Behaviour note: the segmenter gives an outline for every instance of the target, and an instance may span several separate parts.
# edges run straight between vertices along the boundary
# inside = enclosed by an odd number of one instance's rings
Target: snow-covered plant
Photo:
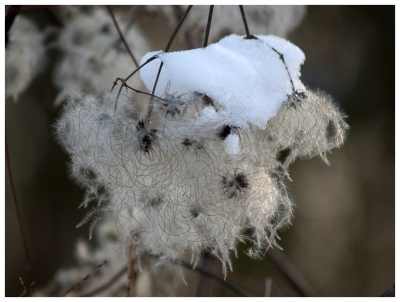
[[[301,50],[289,42],[278,37],[258,35],[252,39],[232,35],[204,48],[173,53],[155,52],[146,54],[140,62],[144,63],[153,57],[157,57],[141,69],[141,77],[148,90],[152,91],[161,61],[163,66],[155,91],[147,110],[135,99],[106,94],[101,98],[82,93],[71,94],[56,127],[58,140],[71,157],[71,174],[87,190],[81,206],[86,208],[94,201],[94,206],[78,226],[91,222],[90,233],[99,221],[111,219],[121,240],[134,246],[137,257],[147,253],[165,259],[179,259],[186,253],[190,252],[195,260],[205,250],[221,260],[225,275],[227,266],[231,268],[230,253],[235,252],[238,242],[247,240],[253,243],[248,255],[256,256],[270,247],[277,246],[278,230],[290,224],[293,211],[284,183],[288,175],[288,165],[297,157],[325,156],[326,151],[342,145],[347,127],[341,113],[325,94],[307,89],[300,80],[300,67],[305,57]]]

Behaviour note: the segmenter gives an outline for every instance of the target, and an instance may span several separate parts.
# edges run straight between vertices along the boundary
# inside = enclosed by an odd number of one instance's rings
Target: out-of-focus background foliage
[[[395,6],[308,6],[304,21],[288,36],[288,40],[300,47],[306,55],[306,61],[302,69],[302,81],[312,88],[319,88],[331,94],[348,116],[347,121],[351,128],[345,145],[328,156],[332,166],[327,166],[318,158],[306,161],[297,161],[290,168],[292,183],[287,184],[297,206],[292,226],[280,234],[283,252],[320,296],[378,296],[395,282],[395,62]],[[10,191],[6,176],[5,216],[5,296],[20,296],[22,289],[18,275],[28,284],[35,280],[38,288],[45,286],[58,269],[75,265],[74,250],[77,238],[88,238],[87,228],[75,228],[84,214],[85,209],[77,210],[84,192],[67,177],[67,156],[53,138],[52,125],[60,112],[60,108],[54,108],[52,104],[57,92],[52,83],[50,71],[48,66],[31,84],[16,104],[10,99],[5,100],[6,129],[15,187],[32,262],[31,270],[26,270],[23,248],[12,206]],[[264,295],[266,277],[273,277],[272,295],[294,296],[299,295],[267,255],[261,260],[252,260],[241,253],[233,263],[234,272],[228,274],[227,280],[238,285],[252,295]],[[142,21],[154,36],[150,37],[154,50],[164,49],[173,28],[161,17]],[[212,282],[211,296],[230,296],[236,294]],[[175,294],[179,295],[194,295],[197,281],[193,278],[194,282]],[[175,41],[171,50],[186,49],[185,41]],[[30,12],[46,23],[46,16],[42,11]],[[220,265],[216,260],[214,270],[217,275],[222,275]]]

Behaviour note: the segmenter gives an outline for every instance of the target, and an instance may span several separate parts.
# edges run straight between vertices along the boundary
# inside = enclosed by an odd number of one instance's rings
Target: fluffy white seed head
[[[132,107],[121,99],[115,113],[113,99],[105,97],[102,101],[85,95],[76,95],[70,98],[67,108],[57,125],[58,138],[72,157],[71,172],[78,182],[88,189],[82,206],[87,207],[90,202],[96,200],[95,206],[84,218],[83,223],[91,221],[95,224],[98,220],[111,215],[117,222],[117,230],[124,241],[131,231],[136,235],[136,245],[138,254],[145,251],[175,259],[180,257],[188,250],[197,255],[203,250],[209,250],[227,264],[230,251],[235,249],[238,240],[242,240],[242,232],[246,224],[251,226],[251,209],[256,200],[263,200],[266,206],[272,210],[278,202],[274,186],[264,186],[261,179],[271,180],[266,172],[250,173],[247,160],[235,162],[225,150],[224,141],[218,136],[223,126],[223,120],[218,123],[209,113],[213,108],[205,106],[197,95],[192,94],[193,105],[197,109],[187,109],[184,118],[179,114],[172,119],[167,119],[168,115],[158,114],[159,126],[153,127],[151,122],[137,119],[140,114],[126,114]],[[275,211],[266,211],[262,219],[253,227],[262,229],[269,224],[275,215]],[[177,127],[182,121],[186,122],[186,127]],[[168,131],[163,131],[165,124],[169,124]]]
[[[83,207],[92,207],[78,226],[90,222],[90,233],[99,221],[112,219],[121,242],[130,243],[133,234],[135,256],[149,253],[164,259],[179,259],[186,253],[192,253],[194,258],[206,250],[222,261],[224,273],[231,267],[229,254],[236,251],[238,242],[247,240],[253,244],[248,254],[254,257],[271,246],[277,246],[278,231],[291,223],[293,207],[283,182],[289,177],[288,166],[296,157],[325,156],[325,152],[342,144],[348,127],[341,113],[326,94],[306,89],[299,79],[299,65],[304,61],[304,54],[294,45],[275,37],[260,37],[260,41],[244,40],[237,36],[230,36],[214,46],[220,50],[212,53],[214,61],[228,56],[236,67],[242,70],[249,68],[254,75],[261,75],[269,89],[262,89],[257,81],[248,81],[245,89],[239,86],[244,74],[238,73],[236,83],[219,76],[232,72],[232,66],[209,69],[208,78],[218,79],[218,89],[203,83],[201,74],[186,65],[187,78],[183,78],[179,58],[186,56],[185,63],[207,56],[207,50],[190,51],[171,54],[160,54],[165,66],[165,76],[160,77],[158,90],[150,105],[151,113],[137,105],[137,100],[123,97],[118,100],[110,93],[99,98],[79,93],[72,94],[56,126],[58,139],[71,157],[71,174],[86,190]],[[275,82],[263,69],[262,63],[257,65],[257,56],[248,61],[246,55],[261,52],[276,72]],[[140,71],[150,91],[154,82],[151,75],[157,64],[148,64]],[[248,99],[255,94],[258,100]],[[263,116],[267,107],[267,117]]]

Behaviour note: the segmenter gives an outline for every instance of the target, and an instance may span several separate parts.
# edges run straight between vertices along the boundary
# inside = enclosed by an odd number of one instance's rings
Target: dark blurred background
[[[306,55],[306,61],[302,69],[302,81],[311,88],[324,90],[332,96],[348,116],[347,121],[351,127],[345,145],[327,156],[332,166],[327,166],[319,158],[296,162],[289,168],[293,183],[288,183],[289,190],[296,204],[293,226],[281,232],[281,245],[286,256],[320,296],[378,296],[395,283],[395,24],[395,6],[308,6],[304,21],[288,36],[288,40],[300,47]],[[52,126],[61,109],[53,107],[52,103],[58,91],[53,87],[49,70],[44,70],[21,96],[17,104],[6,98],[5,106],[6,128],[13,176],[24,230],[26,234],[32,265],[31,270],[26,270],[23,246],[12,205],[7,175],[5,181],[5,296],[19,296],[23,289],[17,277],[22,276],[26,284],[36,281],[37,288],[45,286],[58,269],[75,265],[74,251],[77,238],[89,238],[86,227],[75,229],[86,210],[77,208],[85,192],[73,184],[67,173],[67,156],[53,138]],[[233,260],[234,273],[229,273],[227,279],[253,295],[264,296],[266,278],[273,278],[272,295],[295,296],[299,294],[267,254],[262,260],[251,260],[241,252],[238,259]],[[161,22],[149,24],[165,32],[166,39],[154,42],[155,49],[164,48],[171,30]],[[212,282],[211,296],[235,296],[233,292]],[[222,276],[219,263],[215,262],[214,272]],[[180,295],[195,294],[186,288]],[[173,42],[175,49],[182,49],[182,44]]]

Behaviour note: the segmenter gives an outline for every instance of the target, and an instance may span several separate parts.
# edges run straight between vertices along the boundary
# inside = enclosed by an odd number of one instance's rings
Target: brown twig
[[[128,13],[130,16],[130,18],[126,25],[124,30],[126,35],[131,27],[131,26],[136,19],[138,18],[141,13],[142,10],[141,6],[138,6],[131,8],[129,12]]]
[[[136,67],[140,66],[139,65],[132,52],[121,30],[113,13],[110,5],[107,5],[107,8],[111,16],[115,26],[120,36],[121,41],[123,42],[126,48]]]
[[[143,67],[158,57],[159,56],[155,55],[150,58],[144,63],[132,72],[128,77],[124,79],[120,78],[117,78],[113,83],[111,90],[111,92],[120,80],[121,82],[121,86],[117,95],[115,105],[114,111],[116,111],[117,106],[119,97],[123,87],[129,87],[126,83],[127,80]],[[133,89],[132,87],[131,89]]]
[[[293,265],[286,257],[283,253],[276,249],[270,248],[267,253],[274,262],[286,276],[292,284],[302,296],[309,297],[313,297],[317,296],[315,291],[309,284],[302,275]]]
[[[8,178],[11,191],[11,195],[13,203],[13,207],[17,218],[17,222],[22,240],[23,242],[24,251],[26,260],[27,261],[26,268],[29,269],[31,265],[30,258],[25,235],[22,226],[19,209],[16,196],[14,184],[12,175],[11,166],[8,147],[7,134],[5,130],[5,148],[6,162]]]
[[[127,281],[126,292],[126,296],[129,297],[131,296],[131,291],[133,280],[133,241],[131,236],[131,241],[127,247],[126,246],[127,254],[127,260],[128,258],[127,265]]]
[[[215,6],[211,5],[210,6],[208,18],[205,37],[203,45],[203,47],[206,47],[208,43],[208,39],[211,25],[213,11],[213,7]]]
[[[189,12],[193,6],[194,5],[189,5],[181,19],[175,29],[170,38],[164,51],[164,52],[168,52],[173,41],[176,35],[180,28],[187,16]]]
[[[20,276],[19,279],[23,287],[23,291],[20,296],[20,297],[24,297],[27,293],[32,293],[35,291],[32,288],[32,287],[35,283],[35,281],[32,282],[29,286],[25,286],[23,279]]]
[[[80,286],[85,282],[92,276],[103,266],[107,263],[107,260],[104,261],[104,262],[99,265],[94,269],[87,275],[78,282],[71,287],[66,291],[58,296],[63,297],[65,296]]]
[[[277,50],[273,47],[269,45],[268,45],[273,51],[279,55],[279,58],[283,63],[288,74],[292,89],[292,93],[295,93],[294,85],[288,68],[284,58],[284,55]]]
[[[250,34],[247,23],[245,13],[243,7],[243,5],[239,5],[239,6],[241,13],[245,29],[246,33],[246,39],[253,39],[256,38],[252,35],[250,35]]]
[[[113,85],[112,90],[119,80],[123,83],[122,84],[117,95],[114,111],[116,111],[119,96],[123,86],[127,87],[126,82],[126,81],[141,68],[150,62],[158,57],[157,54],[149,59],[130,74],[127,78],[123,79],[121,78],[117,78],[113,83]],[[171,45],[184,20],[185,20],[189,12],[193,5],[189,5],[185,13],[182,17],[179,23],[172,34],[170,38],[164,51],[164,52],[168,52]],[[162,62],[161,62],[156,79],[154,84],[152,94],[151,92],[152,97],[151,97],[147,115],[147,118],[149,118],[151,114],[152,108],[152,103],[154,92],[156,88],[159,77],[163,64]]]
[[[198,47],[198,42],[193,33],[194,31],[193,26],[191,22],[188,22],[185,26],[184,37],[189,49],[199,48]],[[173,5],[175,17],[179,21],[183,15],[184,15],[185,11],[184,7],[180,5]]]
[[[87,293],[82,295],[82,297],[90,297],[95,295],[105,290],[111,286],[116,282],[127,272],[128,268],[125,264],[117,273],[106,282],[101,285],[97,288]],[[137,263],[138,258],[132,258],[132,267],[136,261]],[[145,261],[148,259],[148,254],[141,259]],[[136,275],[136,273],[135,275],[136,270],[132,270],[134,271],[134,279]]]
[[[190,269],[210,278],[211,278],[218,282],[224,286],[230,289],[240,296],[244,297],[248,297],[251,295],[249,295],[234,285],[217,276],[210,272],[199,267],[195,267],[195,268],[190,264],[183,261],[178,261],[180,262],[173,262],[174,264],[183,266],[184,267],[188,269]]]
[[[193,266],[183,261],[173,261],[172,263],[176,265],[180,265],[186,268],[194,271],[215,280],[224,286],[230,289],[239,295],[239,296],[248,297],[249,295],[234,285],[217,276],[211,272],[207,271],[202,268],[198,267],[193,268]],[[95,295],[110,287],[116,282],[128,271],[128,268],[125,264],[114,276],[104,283],[97,288],[87,293],[82,295],[82,297],[90,297]],[[133,257],[132,264],[139,259]],[[156,258],[158,257],[147,255],[151,257]]]
[[[189,5],[177,26],[171,36],[164,51],[164,52],[168,52],[171,45],[176,35],[187,16],[193,5]],[[153,88],[152,93],[153,96],[158,82],[158,80],[163,66],[163,62],[161,62],[157,75]],[[147,115],[147,118],[150,118],[151,113],[152,109],[152,99],[154,98],[151,98]]]
[[[210,279],[205,276],[205,275],[201,274],[199,277],[197,290],[196,292],[196,296],[199,297],[209,297],[211,284]],[[214,259],[207,253],[206,253],[202,255],[202,260],[201,262],[203,269],[210,270],[211,270],[213,262]]]
[[[97,288],[85,294],[81,295],[83,297],[91,297],[107,289],[120,279],[127,271],[127,267],[125,264],[117,273],[106,282]]]
[[[149,93],[136,89],[126,84],[124,85],[123,86],[134,91],[135,92],[140,94],[144,94],[158,99],[164,102],[165,104],[166,102],[166,100],[162,98],[155,95],[153,95]]]
[[[138,71],[143,67],[155,59],[158,58],[158,55],[154,55],[136,69],[129,75],[124,79],[118,78],[117,79],[114,83],[114,84],[113,88],[116,84],[116,81],[119,79],[123,81],[124,82],[128,81],[130,77],[131,77]]]

